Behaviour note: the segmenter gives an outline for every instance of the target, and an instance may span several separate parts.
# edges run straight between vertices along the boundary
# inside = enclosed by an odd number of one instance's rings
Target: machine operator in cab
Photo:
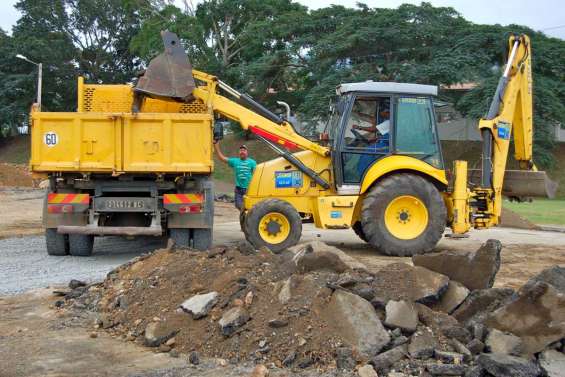
[[[235,184],[234,195],[236,208],[241,211],[243,208],[243,198],[246,193],[254,171],[256,167],[256,161],[249,157],[248,149],[246,145],[241,145],[239,149],[239,153],[238,157],[226,157],[222,152],[219,145],[219,141],[215,140],[214,143],[215,150],[220,160],[228,164],[234,171]]]

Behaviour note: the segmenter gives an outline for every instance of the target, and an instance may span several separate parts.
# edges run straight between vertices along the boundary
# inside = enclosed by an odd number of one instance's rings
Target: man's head
[[[239,149],[239,155],[240,159],[246,159],[248,156],[248,150],[246,146],[245,145],[241,145]]]

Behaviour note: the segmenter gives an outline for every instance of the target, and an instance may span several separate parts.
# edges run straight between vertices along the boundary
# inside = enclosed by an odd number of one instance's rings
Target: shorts
[[[234,191],[235,207],[241,211],[243,208],[243,198],[247,191],[247,189],[245,188],[238,187],[236,186]]]

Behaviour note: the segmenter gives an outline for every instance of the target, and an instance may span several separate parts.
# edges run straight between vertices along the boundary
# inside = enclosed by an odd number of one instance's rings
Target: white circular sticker
[[[52,147],[58,144],[58,137],[57,133],[51,131],[44,133],[44,144],[48,146],[48,147]]]

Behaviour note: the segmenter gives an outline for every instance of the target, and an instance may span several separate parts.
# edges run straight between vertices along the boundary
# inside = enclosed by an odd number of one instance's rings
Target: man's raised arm
[[[228,161],[228,159],[222,152],[219,145],[219,141],[214,141],[214,147],[219,159],[224,162],[227,163]]]

